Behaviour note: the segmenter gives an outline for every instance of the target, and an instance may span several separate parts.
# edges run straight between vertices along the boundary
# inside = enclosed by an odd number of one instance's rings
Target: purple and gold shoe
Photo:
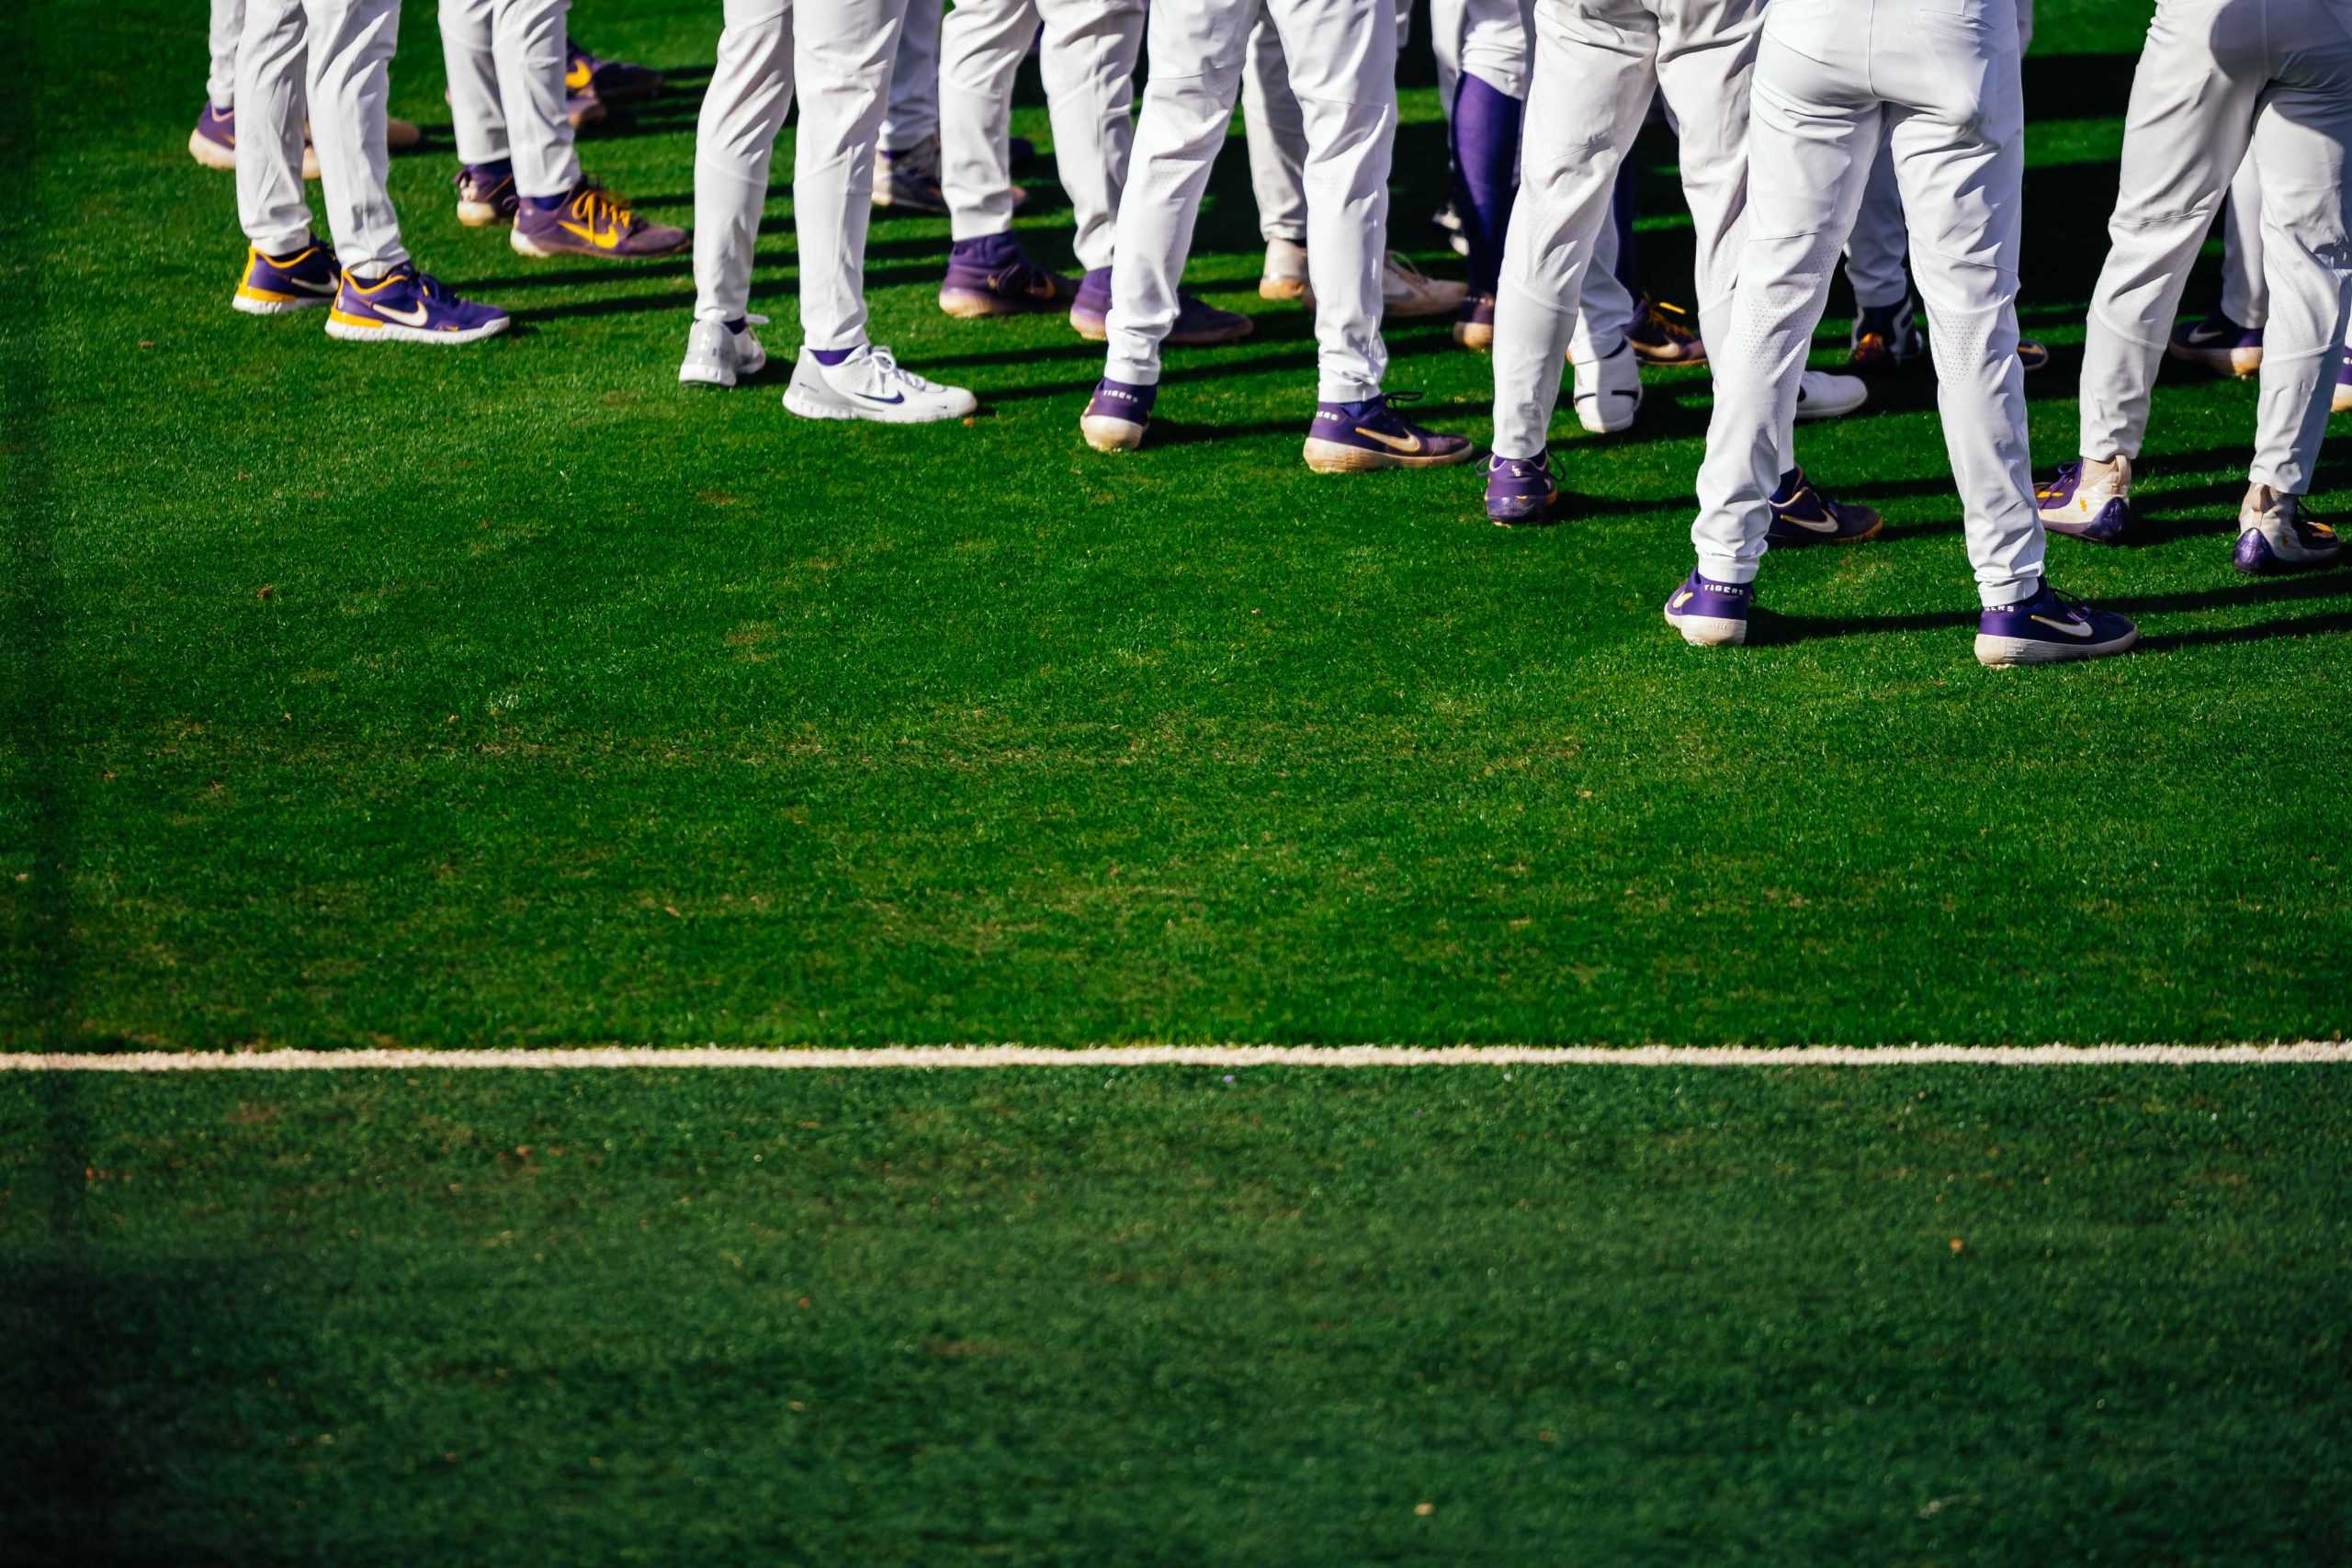
[[[2304,509],[2301,497],[2280,493],[2265,485],[2251,486],[2242,504],[2238,536],[2233,553],[2233,569],[2247,575],[2263,575],[2320,569],[2335,565],[2342,557],[2342,543],[2335,529]]]
[[[1074,283],[1031,262],[1010,233],[1002,233],[976,240],[957,242],[953,244],[937,302],[944,312],[957,319],[978,319],[1068,309],[1078,293]]]
[[[233,172],[235,165],[234,109],[220,110],[208,100],[188,141],[188,151],[197,163],[205,167],[224,172]]]
[[[463,226],[479,227],[513,223],[519,203],[519,197],[510,167],[462,165],[452,181],[457,194],[457,218]]]
[[[233,309],[251,315],[276,315],[330,306],[337,294],[341,274],[337,260],[330,247],[312,234],[309,244],[290,254],[272,257],[249,246],[248,261],[232,301]]]
[[[1455,310],[1452,329],[1453,339],[1457,344],[1476,352],[1490,352],[1493,344],[1497,297],[1490,294],[1481,295],[1466,295]]]
[[[1983,609],[1974,645],[1978,661],[1991,667],[2086,660],[2119,654],[2132,648],[2138,638],[2137,626],[2121,615],[2100,611],[2052,589],[2044,581],[2031,597],[2007,605]]]
[[[1419,401],[1419,393],[1381,393],[1357,402],[1319,402],[1303,446],[1303,457],[1310,470],[1327,475],[1398,468],[1430,468],[1466,462],[1476,451],[1469,438],[1433,432],[1407,421],[1396,411],[1396,405]]]
[[[2023,374],[2031,375],[2047,367],[2051,361],[2051,354],[2046,344],[2036,339],[2019,338],[2016,353]]]
[[[2245,379],[2258,373],[2263,356],[2263,329],[2243,327],[2217,309],[2201,321],[2177,323],[2165,350],[2172,358],[2199,367],[2218,375]]]
[[[1659,365],[1700,365],[1707,362],[1707,351],[1695,323],[1684,308],[1645,296],[1639,303],[1636,318],[1627,335],[1637,356],[1645,363]]]
[[[1141,446],[1157,395],[1157,387],[1128,384],[1105,378],[1099,382],[1080,422],[1082,434],[1091,447],[1102,452],[1134,450]]]
[[[1486,513],[1498,527],[1548,524],[1559,494],[1548,448],[1528,458],[1510,458],[1498,454],[1490,455],[1487,466]]]
[[[654,96],[662,87],[661,73],[641,64],[600,59],[574,43],[568,48],[565,84],[568,94],[587,94],[607,105],[626,105]]]
[[[1859,311],[1852,327],[1847,369],[1861,376],[1872,376],[1895,371],[1929,352],[1925,335],[1917,323],[1917,304],[1907,297],[1896,305],[1865,308]]]
[[[1829,543],[1845,544],[1863,542],[1878,536],[1883,528],[1883,517],[1874,510],[1858,503],[1841,502],[1827,497],[1807,479],[1801,467],[1785,472],[1769,502],[1771,513],[1766,538],[1775,548]]]
[[[2352,352],[2347,352],[2343,359],[2332,397],[2331,413],[2342,413],[2352,411]]]
[[[1248,316],[1214,308],[1192,295],[1179,293],[1179,314],[1164,341],[1174,346],[1215,346],[1250,336],[1255,324]],[[1083,275],[1068,317],[1073,330],[1089,342],[1102,342],[1107,339],[1107,317],[1111,305],[1111,268],[1097,268]]]
[[[551,208],[526,198],[517,205],[510,244],[518,254],[538,258],[575,255],[609,259],[642,259],[674,255],[691,245],[691,232],[682,228],[652,223],[637,215],[624,201],[591,181],[586,180]]]
[[[1730,583],[1708,579],[1694,569],[1665,604],[1664,619],[1691,645],[1699,647],[1739,646],[1745,644],[1754,597],[1754,583]]]
[[[601,123],[607,118],[607,107],[592,92],[566,92],[566,117],[575,132]]]
[[[2038,513],[2046,529],[2098,543],[2120,543],[2132,529],[2134,520],[2129,499],[2132,473],[2130,460],[2118,456],[2111,469],[2086,479],[2084,463],[2079,459],[2061,465],[2051,479],[2036,484],[2034,495]]]
[[[354,342],[412,342],[447,345],[473,343],[506,331],[511,321],[506,312],[492,306],[461,299],[435,278],[419,272],[413,264],[403,263],[375,282],[366,283],[345,271],[324,328],[329,336]]]

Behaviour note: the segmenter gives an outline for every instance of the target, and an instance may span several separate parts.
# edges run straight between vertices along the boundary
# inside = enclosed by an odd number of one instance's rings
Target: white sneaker
[[[722,321],[696,320],[690,333],[688,348],[679,371],[680,383],[733,388],[741,378],[757,375],[767,364],[767,355],[753,328],[769,321],[764,315],[747,314],[743,329],[731,333]]]
[[[1312,301],[1308,280],[1306,250],[1302,244],[1278,238],[1268,241],[1259,289],[1261,299],[1276,301]]]
[[[1867,384],[1858,377],[1805,370],[1801,375],[1793,418],[1799,422],[1838,418],[1852,412],[1868,403]]]
[[[968,389],[935,384],[898,366],[888,346],[866,344],[836,366],[823,367],[810,349],[802,348],[782,402],[790,412],[810,419],[858,419],[894,423],[921,423],[960,418],[976,411],[977,400]]]
[[[1573,374],[1573,406],[1581,427],[1596,434],[1615,434],[1632,426],[1643,399],[1637,361],[1629,342],[1622,341],[1614,352],[1600,360],[1570,362]]]

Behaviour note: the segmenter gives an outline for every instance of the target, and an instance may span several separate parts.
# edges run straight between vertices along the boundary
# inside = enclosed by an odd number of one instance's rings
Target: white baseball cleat
[[[887,345],[862,345],[838,364],[827,367],[818,360],[815,351],[803,346],[782,401],[788,412],[809,419],[862,420],[896,423],[918,423],[956,419],[976,412],[978,400],[968,389],[935,384],[899,366]]]
[[[1574,412],[1583,429],[1597,434],[1617,434],[1632,426],[1642,401],[1639,363],[1629,342],[1622,341],[1614,352],[1600,360],[1584,361],[1571,360]]]
[[[1839,418],[1864,406],[1869,399],[1866,383],[1859,377],[1806,370],[1801,374],[1793,418],[1800,422]]]
[[[678,372],[680,383],[733,388],[741,378],[757,375],[766,366],[767,355],[753,328],[769,321],[764,315],[747,314],[741,331],[729,331],[725,322],[716,320],[697,320],[691,330],[687,352]]]

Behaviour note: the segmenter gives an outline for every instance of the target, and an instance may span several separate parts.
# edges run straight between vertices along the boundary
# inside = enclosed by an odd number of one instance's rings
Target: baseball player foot
[[[516,254],[536,258],[573,255],[609,259],[642,259],[677,254],[691,244],[691,233],[681,228],[652,223],[639,217],[620,199],[585,178],[578,187],[550,207],[527,197],[518,203],[509,243]]]
[[[205,167],[224,172],[233,172],[235,165],[234,110],[217,109],[208,99],[188,141],[188,150],[195,161]]]
[[[1706,578],[1694,569],[1665,604],[1664,619],[1694,647],[1739,646],[1745,644],[1754,597],[1754,584],[1724,582]]]
[[[366,283],[345,270],[324,327],[328,336],[354,342],[412,342],[450,345],[472,343],[504,332],[511,323],[507,313],[496,307],[460,299],[436,279],[417,270],[411,263],[401,263],[380,279]]]
[[[1491,294],[1472,297],[1466,295],[1455,310],[1452,332],[1453,340],[1460,345],[1476,352],[1491,352],[1497,299]]]
[[[2105,464],[2085,458],[2063,464],[2049,480],[2035,485],[2035,500],[2039,516],[2048,530],[2102,543],[2118,543],[2132,529],[2133,518],[2129,500],[2132,469],[2130,460],[2120,455]]]
[[[1192,295],[1179,293],[1179,315],[1163,341],[1176,346],[1211,346],[1233,342],[1251,334],[1255,324],[1245,315],[1213,308]],[[1073,330],[1089,342],[1102,342],[1107,339],[1107,317],[1111,305],[1111,268],[1091,269],[1080,280],[1069,309],[1069,321]]]
[[[2332,400],[2331,413],[2352,412],[2352,353],[2347,353],[2340,367]]]
[[[2251,485],[2242,504],[2233,564],[2236,570],[2252,576],[2328,567],[2339,560],[2343,545],[2332,527],[2303,512],[2301,497],[2279,493],[2267,485]]]
[[[659,72],[640,64],[600,59],[574,43],[569,45],[565,82],[568,95],[590,95],[605,105],[625,105],[651,97],[660,91],[662,80]]]
[[[575,132],[598,124],[607,118],[607,107],[594,94],[586,92],[568,92],[566,97],[566,116]]]
[[[949,210],[940,183],[941,143],[933,135],[904,150],[876,150],[871,200],[876,208],[895,208],[915,212],[943,214]]]
[[[1916,302],[1907,298],[1897,305],[1864,309],[1858,313],[1852,329],[1848,368],[1864,377],[1896,370],[1928,352],[1925,335],[1917,323]]]
[[[1133,450],[1141,446],[1157,393],[1157,386],[1134,385],[1103,378],[1099,384],[1080,419],[1081,435],[1093,449],[1103,452]]]
[[[1396,410],[1396,405],[1419,400],[1419,393],[1382,393],[1360,401],[1319,402],[1303,446],[1303,457],[1312,472],[1331,474],[1396,468],[1430,468],[1462,463],[1474,456],[1475,446],[1468,438],[1432,432],[1405,420]]]
[[[1260,298],[1272,301],[1310,301],[1311,298],[1305,245],[1277,237],[1268,241],[1259,287]]]
[[[757,375],[767,364],[767,355],[753,328],[767,323],[768,317],[749,313],[732,322],[717,320],[697,320],[691,330],[687,351],[678,372],[681,384],[733,388],[741,378]]]
[[[803,346],[782,401],[788,412],[810,419],[857,419],[893,423],[921,423],[960,418],[976,411],[977,400],[968,389],[937,384],[898,366],[888,346],[865,344],[845,353],[832,365],[823,363],[818,351]]]
[[[1838,418],[1854,412],[1868,403],[1867,385],[1858,377],[1811,371],[1801,372],[1793,418],[1800,422]]]
[[[2051,358],[2048,347],[2038,340],[2019,338],[2017,354],[2023,373],[2030,375],[2047,367]]]
[[[959,319],[977,319],[1069,309],[1078,290],[1071,281],[1032,263],[1011,234],[1004,233],[953,243],[937,301],[943,312]]]
[[[1846,544],[1863,542],[1878,536],[1883,528],[1883,517],[1874,510],[1858,503],[1842,503],[1826,496],[1807,479],[1800,467],[1782,475],[1780,485],[1770,501],[1770,517],[1766,538],[1775,548],[1828,543]]]
[[[2218,375],[2247,379],[2259,372],[2263,355],[2263,328],[2241,326],[2218,309],[2200,321],[2177,323],[2167,345],[2167,354],[2177,360],[2198,366]]]
[[[231,303],[240,312],[257,315],[273,315],[330,306],[337,292],[341,275],[337,260],[330,247],[312,234],[307,245],[287,254],[273,257],[249,246],[248,261]]]
[[[1487,464],[1486,511],[1489,520],[1500,527],[1548,523],[1558,491],[1548,448],[1526,458],[1510,458],[1498,454],[1490,456]]]
[[[2084,660],[2120,654],[2133,646],[2139,635],[2136,626],[2122,615],[2101,611],[2052,589],[2044,581],[2032,596],[2009,605],[1983,609],[1974,646],[1976,659],[1989,667]]]
[[[1415,319],[1451,314],[1461,306],[1467,292],[1467,284],[1430,278],[1400,253],[1389,252],[1383,260],[1382,303],[1384,319]],[[1258,290],[1262,299],[1301,302],[1311,309],[1314,301],[1304,247],[1285,240],[1270,241]]]
[[[503,165],[462,165],[452,181],[457,194],[457,217],[461,225],[478,227],[513,223],[519,200],[510,164]]]
[[[1443,233],[1450,247],[1459,255],[1466,257],[1469,253],[1469,242],[1462,220],[1453,201],[1449,200],[1431,215],[1430,222]]]
[[[1704,365],[1707,358],[1706,348],[1690,316],[1683,308],[1643,296],[1628,336],[1638,357],[1645,363],[1663,365]]]
[[[1582,428],[1596,434],[1615,434],[1632,426],[1643,400],[1638,364],[1630,342],[1622,342],[1612,353],[1596,361],[1571,360],[1573,409]]]

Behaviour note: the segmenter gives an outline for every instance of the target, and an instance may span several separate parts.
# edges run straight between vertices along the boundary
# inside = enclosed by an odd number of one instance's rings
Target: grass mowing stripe
[[[1969,1046],[1945,1044],[1770,1047],[1653,1045],[1631,1047],[1505,1045],[1130,1045],[1075,1048],[1014,1044],[877,1047],[874,1048],[648,1047],[308,1050],[0,1055],[0,1071],[141,1073],[322,1072],[358,1070],[763,1069],[811,1071],[1135,1066],[1365,1068],[1545,1066],[1736,1068],[1928,1066],[2045,1067],[2227,1064],[2299,1066],[2352,1064],[2352,1043],[2307,1041],[2272,1043]]]

